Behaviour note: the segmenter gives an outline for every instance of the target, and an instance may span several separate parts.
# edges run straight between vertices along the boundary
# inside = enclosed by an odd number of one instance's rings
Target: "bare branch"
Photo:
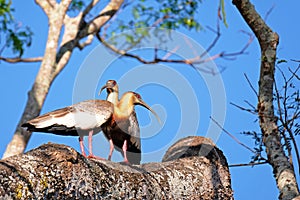
[[[83,13],[83,17],[87,15],[90,11],[99,1],[100,0],[91,0],[91,1],[88,6],[84,9]]]
[[[217,35],[216,36],[212,42],[208,47],[205,52],[200,55],[200,57],[204,57],[207,53],[211,51],[211,50],[216,44],[220,38],[221,35],[220,30],[219,20],[217,20],[217,31],[214,30],[210,27],[206,27]]]
[[[256,90],[254,88],[247,75],[244,73],[244,75],[248,83],[255,94],[258,99],[258,94]]]
[[[291,67],[288,68],[290,73],[292,73],[292,76],[291,75],[290,80],[294,78],[293,77],[298,78],[296,79],[300,80],[300,78],[297,74],[298,70],[300,69],[300,65],[297,65],[299,66],[295,69],[297,70],[294,70],[294,71],[289,68]]]
[[[251,163],[239,164],[233,164],[228,166],[231,167],[238,167],[251,166],[252,167],[256,165],[261,165],[268,164],[268,162],[266,161],[262,162]]]
[[[97,34],[97,39],[102,43],[108,48],[114,52],[123,56],[125,56],[133,58],[144,64],[154,64],[162,62],[165,63],[180,63],[187,64],[198,70],[201,70],[201,68],[193,66],[195,65],[193,64],[201,64],[209,62],[218,58],[225,58],[228,56],[230,57],[235,56],[239,54],[244,54],[246,49],[250,44],[253,40],[253,38],[250,38],[246,45],[240,51],[232,53],[227,53],[227,54],[223,52],[212,56],[205,59],[201,59],[201,54],[200,56],[198,55],[193,58],[187,59],[171,59],[159,58],[157,57],[152,60],[146,60],[139,56],[135,54],[128,53],[127,51],[119,49],[112,45],[106,42],[104,38],[98,33]],[[208,47],[211,48],[213,47]]]
[[[247,149],[253,153],[256,154],[257,152],[246,145],[244,144],[234,136],[222,127],[214,118],[210,116],[210,119],[222,130],[228,135],[235,141],[239,144]]]
[[[43,57],[27,58],[22,58],[18,57],[14,58],[10,58],[2,57],[0,55],[0,60],[10,63],[16,63],[23,62],[27,63],[32,62],[41,62],[43,59]]]
[[[288,120],[288,107],[287,103],[288,95],[288,86],[290,81],[295,77],[297,78],[296,72],[300,69],[300,64],[294,71],[289,68],[289,70],[292,75],[287,79],[283,72],[280,68],[278,68],[285,82],[284,85],[283,97],[280,94],[277,87],[276,81],[274,82],[276,99],[277,100],[277,104],[279,115],[279,120],[284,128],[282,133],[281,133],[284,139],[286,144],[288,143],[288,140],[285,135],[285,131],[287,131],[291,140],[293,144],[296,155],[296,157],[298,164],[298,170],[300,174],[300,157],[298,147],[294,137],[293,132],[288,124],[292,125],[294,121],[297,117],[297,109],[295,112],[292,118]],[[286,148],[288,149],[289,158],[291,165],[293,165],[293,161],[292,157],[291,150],[290,148]],[[280,99],[283,98],[283,107],[284,113],[282,111]]]
[[[266,22],[269,16],[274,9],[275,8],[275,4],[272,5],[272,6],[267,12],[264,18],[265,23]]]
[[[230,102],[230,104],[238,108],[243,111],[246,111],[252,114],[257,115],[258,114],[257,110],[252,108],[252,109],[245,108],[236,104],[232,102]]]
[[[88,45],[90,45],[92,42],[94,38],[94,35],[90,34],[92,35],[87,36],[87,38],[85,42],[81,43],[80,43],[76,46],[81,50]]]
[[[256,107],[246,100],[243,101],[248,104],[255,112],[259,112],[256,110]]]
[[[89,22],[87,24],[80,32],[78,38],[80,39],[86,36],[91,34],[95,34],[99,32],[100,28],[111,19],[114,15],[120,8],[123,3],[124,0],[111,0],[104,9],[102,9],[100,13]]]

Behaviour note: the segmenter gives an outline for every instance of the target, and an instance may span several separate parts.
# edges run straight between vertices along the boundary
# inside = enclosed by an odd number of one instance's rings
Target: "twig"
[[[280,68],[278,68],[285,82],[284,85],[284,94],[283,101],[284,113],[282,113],[281,105],[280,100],[281,97],[278,90],[277,86],[276,81],[274,82],[276,99],[277,99],[277,103],[279,115],[279,120],[281,123],[284,129],[284,131],[287,131],[291,140],[293,144],[296,155],[296,157],[298,164],[298,170],[300,174],[300,157],[298,147],[296,142],[292,131],[289,126],[289,124],[292,125],[294,120],[297,118],[297,114],[292,117],[292,119],[288,119],[288,109],[287,105],[288,93],[288,85],[291,80],[295,77],[297,78],[296,72],[300,69],[300,64],[294,71],[289,68],[289,70],[292,75],[287,79],[283,72]],[[293,166],[293,161],[291,152],[290,148],[287,148],[291,165]],[[284,133],[282,133],[284,140],[287,145],[288,141]],[[295,112],[297,113],[297,109]]]
[[[256,110],[256,107],[246,100],[243,101],[248,104],[255,112],[259,112]]]
[[[249,166],[254,167],[252,166],[259,165],[268,164],[268,162],[266,161],[262,162],[252,163],[238,164],[233,164],[228,166],[231,167],[240,167]]]
[[[228,135],[235,141],[239,144],[247,149],[253,153],[256,154],[257,152],[244,144],[240,141],[234,136],[222,127],[215,119],[210,116],[210,119],[222,130]]]
[[[257,115],[257,110],[256,109],[252,110],[247,108],[242,107],[232,102],[230,102],[230,104],[240,109],[241,110],[249,112],[249,113]]]
[[[249,85],[255,94],[258,99],[258,94],[256,90],[254,88],[247,75],[244,73],[244,75]]]
[[[299,81],[300,79],[300,77],[296,74],[299,69],[300,69],[300,65],[297,66],[299,67],[295,68],[297,69],[293,71],[289,68],[288,68],[290,72],[291,74],[292,72],[292,75],[290,79],[293,79],[291,78],[296,77]]]
[[[272,6],[267,12],[264,18],[265,23],[266,22],[269,16],[274,9],[275,8],[275,4],[272,5]]]

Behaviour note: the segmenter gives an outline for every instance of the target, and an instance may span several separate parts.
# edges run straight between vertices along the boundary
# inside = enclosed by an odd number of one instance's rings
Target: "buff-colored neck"
[[[122,97],[118,103],[119,104],[113,104],[115,105],[114,110],[115,115],[116,115],[121,118],[128,118],[130,116],[134,109],[134,104],[133,99],[131,95],[126,95],[126,94],[122,96]]]

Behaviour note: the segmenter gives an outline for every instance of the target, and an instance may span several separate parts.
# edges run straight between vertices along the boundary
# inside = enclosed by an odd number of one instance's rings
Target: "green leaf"
[[[140,17],[138,9],[134,7],[132,11],[133,16],[136,20],[137,19]]]

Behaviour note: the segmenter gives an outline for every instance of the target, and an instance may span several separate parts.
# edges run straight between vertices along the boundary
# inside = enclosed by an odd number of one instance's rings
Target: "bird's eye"
[[[115,80],[112,80],[112,84],[115,85],[117,84]]]
[[[138,93],[134,93],[137,98],[140,99],[141,99],[141,97]]]

